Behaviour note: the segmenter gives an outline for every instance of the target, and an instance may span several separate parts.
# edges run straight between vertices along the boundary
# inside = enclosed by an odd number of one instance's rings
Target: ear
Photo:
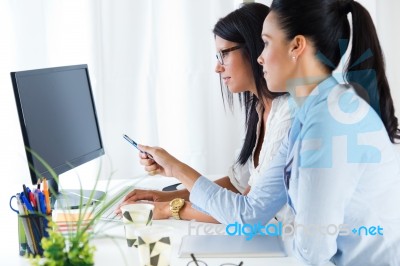
[[[289,48],[289,55],[292,59],[296,61],[298,57],[302,55],[304,53],[307,43],[307,42],[306,38],[302,35],[298,35],[294,37],[290,43]]]

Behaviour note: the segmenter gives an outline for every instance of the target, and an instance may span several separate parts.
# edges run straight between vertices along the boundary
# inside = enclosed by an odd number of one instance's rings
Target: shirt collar
[[[295,102],[296,102],[298,110],[297,113],[297,117],[302,123],[304,120],[305,116],[309,109],[313,107],[315,103],[322,99],[326,98],[331,88],[332,88],[338,84],[338,82],[333,76],[329,76],[318,84],[317,85],[308,96],[302,99],[297,98],[297,99],[293,97]]]

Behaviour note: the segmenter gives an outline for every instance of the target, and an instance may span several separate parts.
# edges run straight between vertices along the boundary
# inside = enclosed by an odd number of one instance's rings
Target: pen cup
[[[38,214],[30,214],[28,215],[19,215],[19,219],[21,219],[22,225],[26,236],[27,244],[27,249],[28,253],[35,255],[43,256],[43,249],[41,245],[41,239],[44,237],[48,237],[48,231],[47,233],[48,223],[49,217]]]
[[[20,256],[24,256],[26,254],[27,250],[27,240],[24,227],[22,218],[18,215],[18,232],[19,250],[19,254]]]

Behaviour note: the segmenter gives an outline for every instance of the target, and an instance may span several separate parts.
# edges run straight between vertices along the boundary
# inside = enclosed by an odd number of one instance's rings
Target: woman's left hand
[[[167,219],[170,217],[170,213],[169,202],[146,202],[146,204],[150,204],[154,205],[153,215],[153,219],[156,220]],[[118,215],[122,215],[120,208],[122,205],[131,204],[142,204],[139,202],[132,201],[126,200],[128,201],[124,201],[115,211],[116,214]]]

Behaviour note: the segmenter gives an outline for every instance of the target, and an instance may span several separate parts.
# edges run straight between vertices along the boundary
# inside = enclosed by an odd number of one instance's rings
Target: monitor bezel
[[[95,150],[57,166],[51,169],[58,175],[59,175],[101,156],[105,154],[97,113],[95,102],[94,100],[91,82],[87,64],[79,64],[81,65],[76,65],[55,67],[38,69],[19,71],[11,72],[11,77],[21,129],[22,134],[25,147],[25,151],[28,162],[32,167],[29,168],[32,184],[36,186],[43,177],[49,180],[58,182],[58,180],[51,180],[54,179],[51,173],[48,169],[41,173],[36,173],[34,167],[33,155],[30,151],[31,146],[30,146],[25,118],[20,95],[18,83],[18,79],[25,76],[33,75],[37,75],[57,72],[64,71],[84,69],[86,73],[89,89],[91,103],[94,114],[100,146],[99,149]]]

